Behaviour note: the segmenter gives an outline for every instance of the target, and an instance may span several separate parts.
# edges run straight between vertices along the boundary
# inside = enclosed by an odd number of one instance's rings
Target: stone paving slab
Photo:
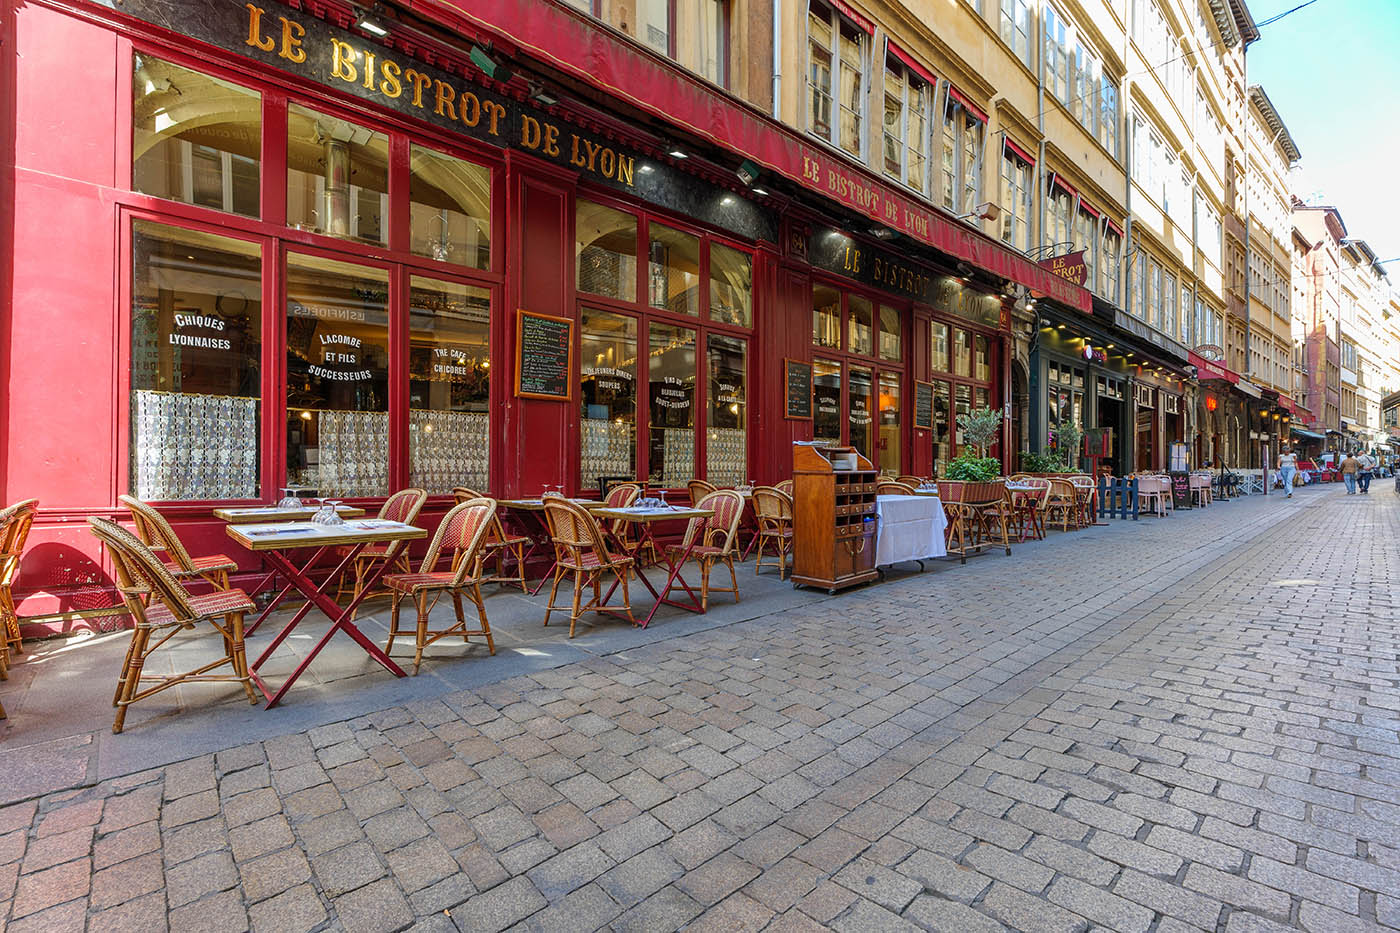
[[[0,807],[0,914],[9,929],[500,930],[834,929],[841,930],[1400,930],[1400,634],[1391,571],[1400,555],[1400,501],[1388,495],[1346,498],[1327,487],[1284,501],[1252,498],[1148,523],[1100,527],[830,599],[800,599],[760,617],[664,638],[251,741],[227,741],[218,750]]]

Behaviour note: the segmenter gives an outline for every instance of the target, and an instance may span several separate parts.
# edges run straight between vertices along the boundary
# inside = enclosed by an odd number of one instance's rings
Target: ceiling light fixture
[[[354,24],[355,27],[378,38],[382,38],[388,35],[388,29],[373,19],[366,13],[362,13],[357,18]]]
[[[676,159],[685,159],[689,157],[687,152],[686,152],[678,146],[672,146],[667,150],[667,154]]]

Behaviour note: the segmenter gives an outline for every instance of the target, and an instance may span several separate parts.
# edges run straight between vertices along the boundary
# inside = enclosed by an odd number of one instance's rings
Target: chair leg
[[[582,570],[576,570],[573,583],[573,591],[570,621],[570,628],[569,639],[574,638],[576,623],[580,613],[580,602],[584,583]]]
[[[459,629],[464,643],[469,643],[469,637],[466,628],[466,621],[459,591],[453,590],[452,596],[455,613]]]
[[[401,633],[399,628],[402,594],[396,591],[391,595],[391,610],[389,630],[385,652],[386,656],[391,653],[395,638]]]
[[[731,579],[733,588],[733,592],[736,605],[740,600],[737,582],[737,578],[732,555],[728,555],[725,559],[731,573]]]
[[[113,728],[113,733],[118,735],[122,731],[126,713],[139,684],[140,676],[145,658],[145,647],[149,640],[149,629],[139,625],[133,632],[133,641],[125,679],[119,691]]]
[[[426,641],[428,616],[427,603],[427,596],[426,592],[415,598],[417,614],[415,641],[414,676],[418,674]]]
[[[245,616],[241,611],[230,615],[228,619],[232,636],[233,654],[231,659],[236,673],[243,684],[251,705],[257,705],[258,699],[252,684],[246,654],[244,635]]]
[[[544,625],[547,626],[550,615],[557,608],[556,603],[557,590],[564,573],[564,569],[560,567],[556,567],[554,573],[554,578],[552,584],[544,621]]]
[[[470,597],[476,605],[482,631],[486,639],[490,655],[494,656],[494,642],[486,612],[479,582],[473,582]]]
[[[701,561],[701,570],[702,576],[701,587],[702,591],[701,596],[701,606],[702,612],[707,612],[708,607],[709,585],[709,581],[712,562],[707,558]]]

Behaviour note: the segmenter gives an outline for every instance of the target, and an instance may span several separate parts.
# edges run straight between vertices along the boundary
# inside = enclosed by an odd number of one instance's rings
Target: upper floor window
[[[1074,197],[1062,187],[1052,186],[1047,206],[1046,217],[1046,228],[1042,239],[1045,247],[1060,247],[1053,252],[1058,253],[1069,251],[1074,238],[1073,228]]]
[[[257,92],[145,55],[133,56],[133,189],[145,194],[252,217],[259,217],[261,126],[261,96]]]
[[[337,117],[294,104],[288,107],[287,178],[287,225],[327,235],[386,245],[388,241],[388,136]]]
[[[1070,101],[1070,50],[1067,23],[1053,7],[1047,5],[1044,9],[1044,56],[1045,78],[1047,89],[1064,104],[1068,105]]]
[[[645,44],[668,57],[674,55],[674,31],[672,27],[674,8],[672,0],[637,0],[637,24],[638,36]]]
[[[981,201],[981,180],[985,125],[982,119],[950,92],[943,124],[941,165],[942,203],[944,207],[957,213],[966,213]]]
[[[1106,300],[1116,304],[1120,302],[1121,272],[1120,265],[1121,259],[1122,235],[1110,226],[1104,233],[1102,255],[1099,270],[1099,294]]]
[[[1099,118],[1097,128],[1097,137],[1102,145],[1117,159],[1118,153],[1119,115],[1117,85],[1108,74],[1104,73],[1100,77]]]
[[[1032,33],[1032,7],[1031,0],[1001,0],[1000,9],[999,30],[1002,39],[1019,59],[1029,67],[1033,66],[1031,37]]]
[[[697,4],[697,59],[695,66],[700,75],[721,86],[728,87],[728,8],[726,0],[700,0]]]
[[[892,56],[887,62],[885,81],[885,100],[883,146],[883,165],[885,174],[923,194],[928,190],[928,150],[929,144],[928,115],[930,111],[930,84]]]
[[[835,10],[813,1],[809,14],[809,94],[808,127],[811,132],[857,156],[862,155],[865,106],[865,89],[862,76],[866,74],[867,33],[838,14]]]
[[[1020,250],[1029,250],[1031,243],[1031,210],[1033,166],[1008,146],[1004,148],[1002,163],[1001,234],[1003,241]]]

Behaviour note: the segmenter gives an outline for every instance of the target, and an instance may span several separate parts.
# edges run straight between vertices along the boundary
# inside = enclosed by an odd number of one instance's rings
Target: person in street
[[[1368,453],[1362,452],[1358,458],[1359,463],[1358,480],[1359,489],[1362,494],[1368,494],[1370,484],[1375,466],[1375,461]]]
[[[1348,453],[1339,466],[1347,491],[1346,495],[1355,495],[1357,488],[1357,476],[1360,469],[1360,463],[1354,455]]]
[[[1278,467],[1286,498],[1290,498],[1292,494],[1294,477],[1297,471],[1297,460],[1296,455],[1291,448],[1284,448],[1278,456]]]

